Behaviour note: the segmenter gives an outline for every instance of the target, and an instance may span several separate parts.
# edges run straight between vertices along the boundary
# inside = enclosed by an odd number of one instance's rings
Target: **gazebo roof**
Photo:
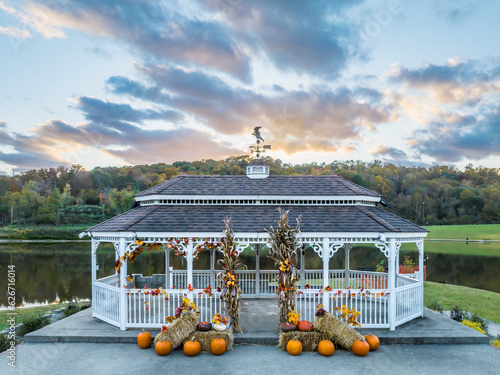
[[[309,206],[243,205],[151,205],[149,206],[140,206],[108,220],[89,229],[90,232],[187,232],[191,233],[200,232],[222,232],[224,228],[223,219],[227,217],[232,219],[234,232],[262,232],[274,225],[279,215],[278,209],[289,210],[290,221],[294,226],[296,217],[301,217],[301,232],[366,232],[423,233],[427,231],[419,226],[377,207],[357,205],[349,206]]]
[[[250,195],[283,195],[288,196],[292,195],[305,196],[360,196],[381,197],[379,194],[349,181],[339,176],[333,175],[312,176],[304,175],[271,175],[263,179],[251,179],[244,175],[233,175],[229,176],[213,175],[209,176],[203,175],[181,175],[159,184],[135,195],[135,197],[142,197],[150,195],[237,195],[241,196]]]

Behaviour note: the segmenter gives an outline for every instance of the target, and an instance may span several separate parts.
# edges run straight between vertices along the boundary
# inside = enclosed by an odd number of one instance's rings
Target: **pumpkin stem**
[[[295,336],[293,339],[293,341],[297,341],[298,340],[298,336]]]
[[[194,342],[195,337],[193,336],[191,340],[191,342]]]

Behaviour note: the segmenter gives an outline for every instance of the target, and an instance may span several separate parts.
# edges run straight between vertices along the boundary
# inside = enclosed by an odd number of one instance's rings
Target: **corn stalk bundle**
[[[241,306],[241,289],[236,271],[242,268],[242,266],[234,239],[234,234],[229,219],[225,219],[225,237],[221,239],[221,244],[223,252],[223,258],[218,260],[219,265],[221,265],[224,271],[220,273],[221,294],[221,298],[225,303],[225,309],[230,319],[230,325],[234,333],[242,332],[239,322]]]
[[[328,339],[347,350],[352,351],[352,345],[357,340],[363,341],[364,340],[363,336],[345,322],[329,313],[325,313],[323,316],[315,318],[314,325],[315,329],[325,334]]]
[[[160,341],[169,341],[173,349],[177,348],[183,343],[186,338],[191,337],[191,335],[196,328],[198,321],[198,316],[195,312],[191,311],[187,311],[182,313],[179,318],[174,321],[166,331],[160,333],[155,337],[154,344]]]
[[[297,218],[297,228],[292,228],[288,222],[288,211],[284,212],[280,211],[280,217],[277,223],[277,228],[272,227],[268,232],[270,236],[270,241],[271,247],[269,256],[274,262],[279,271],[277,279],[278,284],[277,291],[278,306],[280,310],[279,319],[279,323],[286,323],[288,320],[288,313],[292,312],[295,308],[296,300],[296,288],[295,283],[298,279],[298,273],[294,265],[293,260],[297,261],[297,250],[300,245],[296,236],[300,233],[300,222]]]

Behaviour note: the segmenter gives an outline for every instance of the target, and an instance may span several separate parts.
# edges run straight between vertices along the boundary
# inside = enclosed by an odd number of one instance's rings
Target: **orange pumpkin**
[[[365,340],[368,342],[370,349],[370,351],[373,351],[377,350],[380,344],[379,338],[376,336],[372,334],[369,334],[365,336]]]
[[[287,352],[291,355],[296,356],[301,354],[302,352],[302,345],[300,341],[299,341],[296,336],[294,339],[290,340],[287,344]]]
[[[359,340],[357,340],[353,343],[352,350],[355,355],[362,356],[366,356],[368,353],[370,349],[368,342]]]
[[[318,351],[321,355],[326,356],[332,356],[335,351],[335,347],[333,343],[329,340],[321,340],[318,346]]]
[[[194,341],[194,335],[191,340],[184,343],[183,350],[186,356],[194,356],[198,355],[201,351],[201,345],[198,341]]]
[[[167,355],[171,352],[172,348],[171,343],[168,341],[158,341],[156,345],[155,346],[155,350],[158,355],[163,356]]]
[[[212,354],[217,355],[221,355],[225,353],[226,349],[226,343],[224,339],[220,338],[217,338],[213,339],[210,345],[210,350]]]
[[[150,333],[148,332],[141,332],[137,337],[137,342],[140,348],[145,349],[150,347],[152,342],[152,338]]]
[[[308,321],[302,320],[303,321],[299,321],[298,326],[297,325],[299,331],[303,331],[305,332],[312,331],[313,329],[313,325],[312,323]]]

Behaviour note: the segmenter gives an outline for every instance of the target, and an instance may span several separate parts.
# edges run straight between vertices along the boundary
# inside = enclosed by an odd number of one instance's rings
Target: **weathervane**
[[[260,141],[265,142],[260,133],[260,129],[262,128],[259,126],[254,128],[254,132],[251,134],[256,137],[256,145],[254,145],[250,146],[251,152],[256,154],[256,157],[259,158],[261,154],[266,152],[266,150],[270,150],[271,149],[271,145],[260,145]]]

